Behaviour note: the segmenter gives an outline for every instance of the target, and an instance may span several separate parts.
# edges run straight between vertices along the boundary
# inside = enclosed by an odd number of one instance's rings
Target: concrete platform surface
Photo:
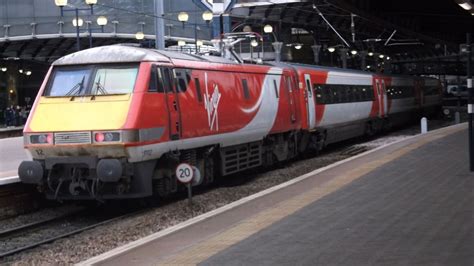
[[[16,137],[10,138],[0,139],[0,185],[19,181],[17,177],[17,170],[20,163],[24,160],[30,160],[26,152],[23,147],[23,137]]]
[[[335,265],[474,265],[474,175],[468,171],[467,140],[466,124],[438,130],[374,150],[314,172],[260,194],[194,219],[84,262],[83,264],[108,265]]]

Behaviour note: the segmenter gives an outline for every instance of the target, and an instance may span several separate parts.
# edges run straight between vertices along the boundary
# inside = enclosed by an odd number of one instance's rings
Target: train
[[[431,78],[382,74],[353,70],[279,62],[266,62],[262,64],[243,63],[221,57],[191,54],[121,45],[112,45],[88,49],[67,55],[53,62],[41,86],[24,129],[24,146],[32,159],[21,163],[17,172],[22,183],[36,185],[48,199],[65,200],[100,200],[140,198],[155,196],[165,197],[179,190],[182,186],[178,180],[176,168],[183,163],[191,166],[199,181],[193,180],[193,185],[211,184],[215,178],[227,176],[253,168],[271,166],[306,153],[316,153],[329,144],[364,135],[373,135],[392,126],[401,125],[423,115],[432,115],[441,110],[442,88],[438,79]]]

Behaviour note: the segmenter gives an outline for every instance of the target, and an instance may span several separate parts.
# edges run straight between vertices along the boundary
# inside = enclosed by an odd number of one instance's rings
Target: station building
[[[177,49],[190,52],[205,51],[204,47],[213,47],[212,39],[218,40],[239,32],[251,33],[257,38],[246,38],[233,48],[247,62],[259,63],[268,60],[277,60],[380,72],[388,72],[415,75],[429,75],[444,78],[448,75],[464,76],[467,58],[459,49],[465,38],[465,33],[472,29],[473,15],[460,9],[455,1],[432,2],[429,7],[414,4],[408,0],[388,4],[372,0],[351,1],[343,0],[180,0],[0,0],[0,112],[10,105],[31,105],[50,64],[60,57],[85,48],[122,43],[132,43],[146,47],[156,47],[156,36],[162,36],[166,49]],[[397,5],[412,6],[413,14],[396,14]],[[446,16],[429,15],[430,10],[446,10]],[[442,25],[442,29],[438,28],[432,25]]]

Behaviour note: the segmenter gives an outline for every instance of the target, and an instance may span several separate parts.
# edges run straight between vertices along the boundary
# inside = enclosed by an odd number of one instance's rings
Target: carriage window
[[[173,92],[173,88],[171,80],[172,80],[171,70],[168,68],[162,68],[160,72],[160,77],[159,81],[161,81],[163,85],[163,91],[169,92]]]
[[[177,89],[178,92],[185,92],[187,89],[188,84],[190,80],[190,77],[188,71],[184,69],[175,69],[175,73]]]
[[[313,86],[315,89],[316,99],[316,103],[324,104],[326,103],[324,95],[323,87],[319,85],[315,84],[313,84]]]
[[[279,98],[279,93],[277,84],[276,80],[273,80],[274,88],[276,97]]]
[[[202,96],[201,92],[200,83],[198,78],[194,78],[195,85],[197,97],[199,102],[202,102]]]
[[[311,87],[309,79],[306,79],[306,85],[309,97],[310,96],[312,95]]]
[[[242,79],[242,85],[244,94],[244,98],[246,99],[250,99],[250,95],[247,81],[246,79]]]
[[[393,86],[388,86],[387,89],[387,97],[391,99],[398,99],[414,97],[413,88],[413,87]]]
[[[150,78],[148,91],[151,92],[156,92],[158,91],[157,86],[157,71],[155,67],[154,67],[151,69]]]

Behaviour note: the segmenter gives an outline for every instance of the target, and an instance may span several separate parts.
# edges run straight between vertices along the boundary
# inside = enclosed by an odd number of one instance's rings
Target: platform
[[[313,172],[283,184],[216,210],[88,260],[82,264],[108,265],[295,265],[474,265],[474,225],[473,221],[474,197],[474,175],[468,171],[467,139],[467,124],[461,124],[414,137],[376,149]]]
[[[23,137],[15,137],[13,138],[8,138],[0,139],[0,185],[5,185],[7,184],[19,182],[19,179],[17,175],[17,170],[20,163],[24,160],[30,160],[23,146]]]
[[[22,135],[23,127],[24,126],[16,126],[14,127],[0,127],[0,139],[3,138],[7,138],[20,136]]]

